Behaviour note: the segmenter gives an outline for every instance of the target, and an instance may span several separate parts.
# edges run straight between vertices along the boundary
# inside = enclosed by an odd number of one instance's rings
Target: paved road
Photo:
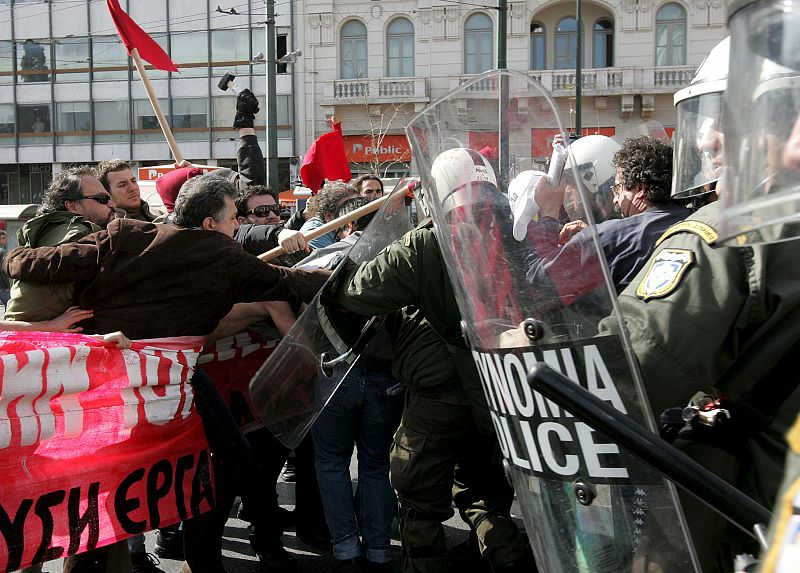
[[[223,542],[223,561],[228,573],[268,573],[259,564],[257,557],[249,546],[247,523],[235,518],[237,507],[236,505],[226,525]],[[332,553],[312,546],[297,538],[293,530],[289,530],[284,536],[284,545],[298,559],[300,573],[321,572],[332,572],[335,562]],[[444,524],[449,545],[454,545],[466,539],[469,529],[457,515]],[[289,510],[294,509],[294,484],[278,481],[279,502]],[[392,535],[392,551],[394,572],[400,572],[402,557],[398,532],[395,524]],[[159,566],[165,573],[180,573],[181,561],[162,559]],[[61,560],[45,564],[44,573],[63,573]],[[151,532],[146,535],[146,546],[148,551],[152,553],[155,542],[155,533]],[[355,465],[351,463],[351,475],[355,475]]]

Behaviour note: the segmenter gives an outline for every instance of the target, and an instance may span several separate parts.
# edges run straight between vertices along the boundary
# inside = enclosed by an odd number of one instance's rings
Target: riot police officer
[[[800,182],[800,173],[787,169],[789,131],[797,118],[800,89],[794,87],[800,74],[788,68],[787,63],[799,67],[791,42],[796,42],[800,26],[795,26],[792,34],[780,34],[786,21],[797,22],[798,2],[740,0],[731,6],[731,63],[728,77],[725,128],[726,184],[719,201],[701,208],[688,219],[666,231],[650,261],[619,299],[654,413],[672,406],[683,406],[700,390],[730,399],[731,421],[721,429],[698,427],[676,443],[690,455],[766,506],[774,504],[786,455],[785,435],[800,408],[797,367],[793,359],[800,347],[800,277],[796,222],[798,215],[793,197]],[[696,501],[683,504],[704,571],[716,571],[721,558],[721,570],[730,570],[730,562],[718,550],[729,542],[739,551],[738,540],[725,538],[722,525]]]

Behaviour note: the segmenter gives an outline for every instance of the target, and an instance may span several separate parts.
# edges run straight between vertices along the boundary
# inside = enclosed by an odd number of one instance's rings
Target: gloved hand
[[[233,125],[234,129],[250,128],[254,128],[255,113],[259,112],[259,101],[249,89],[243,89],[237,97],[237,111]]]

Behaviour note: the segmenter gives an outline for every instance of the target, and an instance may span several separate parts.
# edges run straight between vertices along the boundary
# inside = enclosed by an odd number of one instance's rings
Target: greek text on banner
[[[213,486],[207,445],[189,383],[203,339],[196,337],[135,341],[129,351],[79,334],[31,333],[0,333],[0,562],[0,571],[9,571],[103,546],[139,533],[195,516],[213,507]]]

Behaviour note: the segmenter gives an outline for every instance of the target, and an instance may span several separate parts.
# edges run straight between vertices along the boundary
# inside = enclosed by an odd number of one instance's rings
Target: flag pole
[[[332,220],[309,232],[303,234],[304,238],[309,241],[335,230],[368,214],[378,210],[390,197],[393,193],[388,193],[383,196],[363,206]],[[278,246],[258,256],[261,261],[268,262],[285,253],[284,247]]]
[[[138,48],[133,48],[130,53],[137,71],[144,86],[147,96],[156,115],[159,124],[174,157],[176,164],[180,164],[184,159],[179,149],[176,141],[169,125],[165,117],[138,52]]]

